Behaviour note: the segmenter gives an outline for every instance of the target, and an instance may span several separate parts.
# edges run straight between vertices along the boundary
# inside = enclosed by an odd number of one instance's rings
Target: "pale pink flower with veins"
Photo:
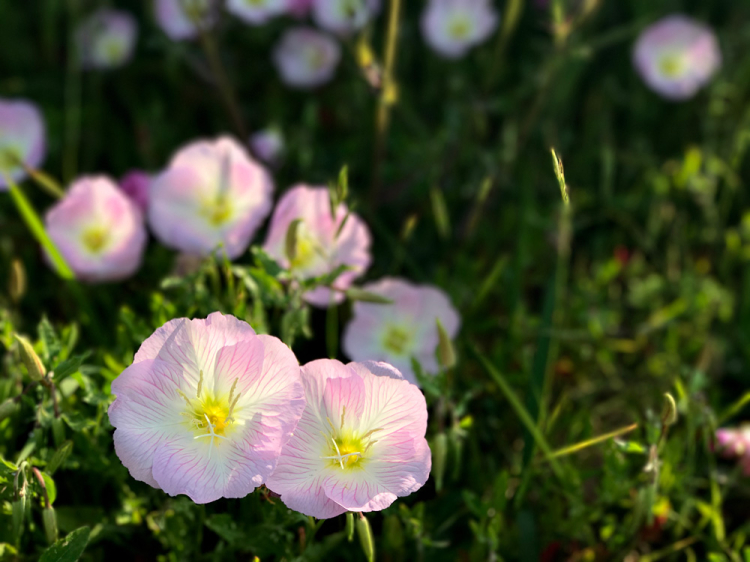
[[[422,15],[421,22],[422,33],[429,46],[442,56],[453,59],[463,57],[473,47],[485,41],[496,28],[499,21],[499,17],[489,0],[430,0]]]
[[[341,49],[336,40],[326,34],[309,27],[296,27],[286,31],[275,48],[273,54],[273,60],[283,81],[288,85],[299,88],[313,88],[329,82],[333,77],[341,57]]]
[[[340,275],[332,284],[338,291],[320,287],[304,294],[303,298],[309,303],[322,307],[341,302],[344,298],[343,291],[349,288],[355,279],[363,274],[371,263],[370,247],[371,239],[368,227],[357,214],[351,213],[343,202],[336,208],[336,216],[332,218],[329,190],[324,187],[312,187],[300,184],[287,191],[275,207],[264,248],[282,267],[289,268],[302,280],[325,275],[343,264],[351,268]],[[297,228],[296,256],[291,264],[286,254],[286,237],[289,226],[296,218],[301,220]]]
[[[392,304],[380,304],[365,302],[354,302],[353,315],[344,332],[342,344],[345,355],[356,361],[372,360],[389,362],[402,372],[407,380],[417,383],[411,362],[414,357],[426,373],[436,373],[439,368],[436,356],[439,339],[437,324],[438,319],[451,339],[459,333],[460,317],[446,294],[436,287],[414,284],[398,278],[384,278],[379,281],[363,286],[362,290],[390,299]]]
[[[380,10],[380,0],[312,0],[312,18],[318,26],[333,33],[341,35],[348,35],[362,28]]]
[[[140,266],[147,241],[147,235],[141,211],[118,187],[112,179],[102,176],[78,178],[66,192],[64,197],[47,212],[45,222],[46,230],[75,274],[76,278],[86,281],[108,281],[121,280],[134,274]]]
[[[722,428],[717,430],[716,437],[719,452],[724,456],[730,458],[739,458],[743,471],[746,476],[750,476],[750,424],[744,424],[737,428]]]
[[[42,115],[37,106],[29,101],[21,99],[0,99],[0,190],[7,190],[7,181],[6,176],[14,182],[19,182],[27,176],[23,164],[32,169],[38,168],[44,159],[46,151],[46,139],[45,126]]]
[[[288,10],[289,4],[289,0],[226,0],[226,10],[251,25],[259,25],[265,23],[274,17],[284,14]]]
[[[267,482],[268,488],[279,495],[286,506],[307,515],[321,519],[334,517],[348,511],[363,512],[378,511],[388,507],[399,497],[407,496],[422,487],[428,479],[431,467],[431,452],[425,437],[428,416],[424,397],[418,388],[404,379],[390,364],[372,362],[343,364],[334,360],[318,360],[301,367],[307,403],[294,435],[284,447],[276,469]]]
[[[130,60],[135,48],[138,31],[136,20],[130,13],[122,11],[103,8],[95,12],[82,22],[77,29],[76,38],[79,58],[82,67],[86,69],[107,69],[121,67]]]
[[[167,36],[174,41],[192,39],[200,34],[201,28],[208,29],[216,23],[219,3],[215,0],[154,0],[155,15],[157,23]]]
[[[246,250],[254,233],[271,210],[273,185],[270,174],[262,165],[252,159],[241,145],[230,137],[223,137],[213,141],[196,141],[180,149],[164,172],[152,178],[149,196],[148,220],[154,235],[168,247],[190,254],[207,256],[216,251],[225,252],[229,259],[237,258]]]
[[[267,335],[257,335],[247,323],[217,312],[204,319],[176,319],[165,324],[144,342],[136,354],[133,363],[112,382],[112,392],[117,398],[109,407],[109,420],[116,429],[114,436],[115,451],[133,477],[173,496],[184,493],[197,503],[207,503],[223,497],[240,499],[265,482],[276,466],[282,447],[292,434],[305,405],[299,366],[292,351],[278,339]]]
[[[674,100],[683,100],[691,97],[712,78],[721,65],[721,54],[715,34],[708,26],[681,14],[676,14],[665,17],[645,29],[637,39],[633,52],[634,65],[643,79],[650,88],[666,98]]]

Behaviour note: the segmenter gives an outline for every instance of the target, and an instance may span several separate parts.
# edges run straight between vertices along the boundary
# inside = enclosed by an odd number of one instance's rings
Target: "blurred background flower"
[[[101,9],[90,15],[80,24],[76,35],[78,52],[81,66],[87,69],[108,69],[121,67],[131,59],[136,46],[138,31],[136,20],[127,12],[108,9]]]

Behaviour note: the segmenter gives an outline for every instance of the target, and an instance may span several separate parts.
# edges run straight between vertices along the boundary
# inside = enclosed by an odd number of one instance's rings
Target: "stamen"
[[[197,398],[200,398],[203,382],[203,372],[201,369],[200,372],[199,376],[200,376],[197,389]]]
[[[331,428],[333,433],[336,433],[335,427],[333,425],[329,417],[326,417],[327,422],[328,420],[329,425]]]
[[[344,406],[342,407],[341,422],[341,430],[343,430],[346,407]]]
[[[366,439],[374,433],[378,431],[382,431],[384,429],[382,428],[378,428],[369,431],[361,437],[362,440]]]
[[[231,387],[228,401],[230,404],[232,403],[233,395],[237,385],[239,378],[239,377],[234,380],[234,381]]]
[[[366,453],[372,445],[378,442],[378,440],[374,440],[370,442],[369,442],[364,452]]]
[[[233,419],[232,416],[233,411],[241,395],[238,395],[230,405],[230,406],[227,417],[225,421],[225,422],[231,419]]]
[[[180,388],[176,388],[177,393],[184,399],[190,409],[191,408],[193,407],[190,401],[183,391]]]
[[[331,438],[332,440],[338,456],[338,459],[340,463],[342,470],[344,469],[343,460],[342,460],[340,451],[336,442],[334,438],[332,436]]]

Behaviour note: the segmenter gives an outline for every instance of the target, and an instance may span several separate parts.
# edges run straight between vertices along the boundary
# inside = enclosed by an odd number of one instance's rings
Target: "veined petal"
[[[176,390],[185,385],[178,368],[163,362],[149,359],[143,362],[132,365],[121,374],[112,384],[112,392],[118,396],[110,406],[108,413],[111,424],[115,427],[114,442],[116,453],[133,477],[158,488],[158,486],[152,475],[152,461],[155,450],[165,440],[173,437],[182,431],[186,431],[185,420],[181,415],[184,403]]]
[[[263,482],[263,477],[257,472],[257,460],[228,439],[210,438],[195,439],[190,433],[178,435],[159,446],[154,456],[153,477],[162,489],[171,496],[182,494],[188,495],[195,503],[207,503],[223,497],[241,498],[247,495]]]

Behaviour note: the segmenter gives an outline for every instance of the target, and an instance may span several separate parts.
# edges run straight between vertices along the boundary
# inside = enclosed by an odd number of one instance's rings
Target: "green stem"
[[[9,188],[9,192],[22,218],[27,225],[32,234],[39,242],[45,250],[58,274],[64,279],[74,279],[74,274],[57,247],[47,233],[40,218],[19,187],[6,175],[5,178]]]

